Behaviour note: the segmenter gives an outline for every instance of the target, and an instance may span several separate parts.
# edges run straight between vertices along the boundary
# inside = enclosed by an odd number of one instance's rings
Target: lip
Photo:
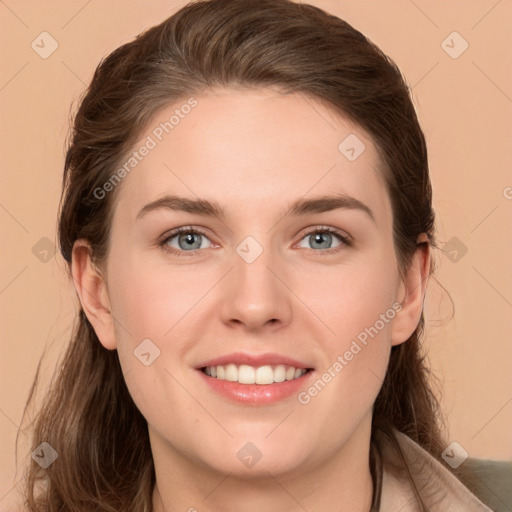
[[[300,377],[294,380],[277,383],[263,385],[253,384],[244,384],[223,380],[208,376],[200,370],[196,370],[199,376],[211,390],[222,396],[238,403],[250,406],[270,405],[297,395],[302,388],[306,388],[312,376],[315,372],[313,370],[309,371]]]
[[[269,353],[256,355],[244,353],[234,353],[206,361],[197,368],[198,375],[210,389],[221,396],[237,403],[249,406],[260,406],[273,404],[297,395],[302,388],[306,388],[310,380],[315,373],[314,369],[306,364],[295,359],[282,355]],[[279,365],[292,366],[296,368],[310,370],[299,378],[283,382],[263,385],[257,384],[243,384],[219,379],[206,375],[201,369],[207,366],[227,365],[231,363],[238,365],[245,364],[256,367],[268,365]]]
[[[296,368],[303,369],[312,368],[311,365],[286,356],[274,353],[254,354],[242,353],[238,352],[214,358],[203,363],[196,368],[200,369],[209,366],[225,365],[230,364],[240,365],[244,364],[249,366],[258,367],[268,365],[279,365],[292,366]]]

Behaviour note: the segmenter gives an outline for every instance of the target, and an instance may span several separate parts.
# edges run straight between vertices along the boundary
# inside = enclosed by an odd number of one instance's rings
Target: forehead
[[[348,194],[369,205],[379,219],[391,217],[390,204],[385,187],[381,162],[375,146],[367,133],[355,123],[340,115],[324,102],[298,93],[283,93],[269,88],[261,89],[217,89],[175,102],[159,111],[147,125],[133,149],[138,154],[122,181],[115,209],[133,218],[148,203],[169,194],[212,200],[220,204],[229,216],[253,215],[256,210],[263,218],[300,197],[340,193]]]

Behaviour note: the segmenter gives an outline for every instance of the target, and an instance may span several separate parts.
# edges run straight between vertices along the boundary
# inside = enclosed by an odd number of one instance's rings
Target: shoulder
[[[474,492],[467,487],[450,471],[419,445],[407,436],[395,430],[396,445],[384,436],[379,436],[379,449],[382,460],[381,512],[389,512],[399,510],[403,512],[420,512],[416,497],[418,495],[430,512],[444,512],[448,510],[452,512],[494,512]]]
[[[468,486],[475,495],[495,512],[509,512],[512,508],[512,461],[481,459],[473,459],[469,458],[464,463],[468,470],[474,477],[472,483]]]

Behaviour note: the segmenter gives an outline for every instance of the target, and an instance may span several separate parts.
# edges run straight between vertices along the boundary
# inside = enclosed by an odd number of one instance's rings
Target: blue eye
[[[305,248],[312,248],[316,252],[321,254],[326,253],[335,253],[347,246],[351,245],[349,238],[343,235],[336,230],[327,227],[325,228],[318,228],[308,233],[301,239],[312,245]],[[337,240],[337,245],[332,247],[333,240]],[[299,246],[303,247],[305,246],[301,245]]]
[[[181,256],[183,253],[192,252],[205,248],[203,242],[205,240],[209,240],[204,233],[192,228],[185,227],[183,228],[179,228],[172,233],[161,242],[161,245],[169,249],[174,253]]]
[[[159,244],[162,247],[174,255],[181,256],[190,256],[202,249],[211,248],[213,244],[211,242],[204,232],[199,229],[185,226],[181,227],[166,235]],[[311,249],[315,255],[332,254],[336,253],[345,248],[351,246],[351,240],[348,235],[344,235],[333,228],[326,227],[316,228],[306,233],[301,239],[301,247]],[[311,245],[308,248],[302,245],[303,241]],[[333,242],[338,242],[333,248]],[[205,247],[205,240],[208,244]]]

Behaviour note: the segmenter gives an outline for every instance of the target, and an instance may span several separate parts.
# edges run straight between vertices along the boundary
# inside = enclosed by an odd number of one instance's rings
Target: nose
[[[257,259],[251,262],[236,254],[234,256],[234,268],[228,275],[224,283],[221,311],[222,321],[231,327],[242,328],[248,331],[259,331],[263,329],[277,330],[290,322],[292,315],[292,293],[287,285],[287,279],[286,272],[282,265],[278,265],[276,258],[272,256],[271,251],[264,250]]]

